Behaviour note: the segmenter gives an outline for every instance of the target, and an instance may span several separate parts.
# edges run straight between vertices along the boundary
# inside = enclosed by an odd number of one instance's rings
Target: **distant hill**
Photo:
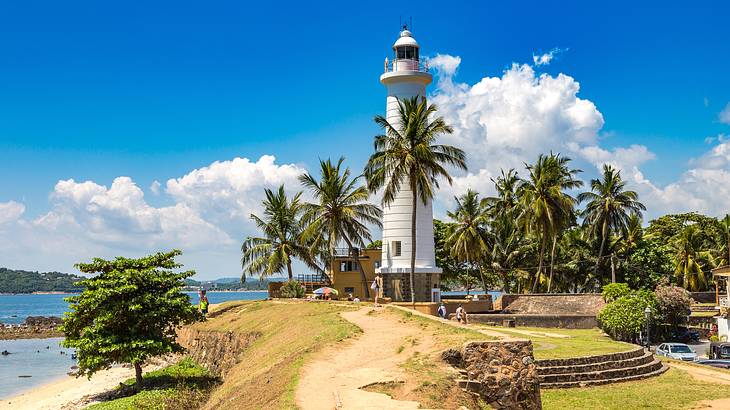
[[[22,293],[45,292],[80,292],[81,288],[73,284],[85,278],[78,275],[56,272],[37,272],[0,268],[0,293]]]
[[[275,278],[265,279],[262,281],[256,278],[248,278],[244,285],[240,281],[240,277],[225,277],[220,279],[197,281],[199,280],[188,279],[184,280],[188,288],[198,288],[202,286],[206,289],[215,290],[268,290],[268,281],[278,281],[282,278]]]

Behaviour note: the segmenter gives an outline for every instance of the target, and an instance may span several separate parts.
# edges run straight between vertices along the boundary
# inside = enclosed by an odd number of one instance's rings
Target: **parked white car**
[[[680,343],[664,343],[659,345],[656,349],[655,354],[659,356],[663,356],[678,360],[687,361],[696,361],[698,357],[696,352],[687,345]]]

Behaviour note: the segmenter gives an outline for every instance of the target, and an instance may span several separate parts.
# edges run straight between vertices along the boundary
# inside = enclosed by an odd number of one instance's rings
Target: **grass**
[[[192,409],[196,408],[207,399],[210,389],[218,383],[218,379],[210,375],[207,370],[189,358],[184,358],[176,364],[144,374],[144,389],[136,394],[92,405],[87,409],[96,410],[141,410]],[[136,382],[133,378],[123,382],[127,386],[132,386]],[[121,389],[118,394],[123,395],[125,389]]]
[[[239,356],[239,363],[227,373],[224,383],[213,391],[204,408],[217,409],[284,408],[295,408],[294,395],[301,367],[311,354],[326,345],[344,340],[359,332],[359,328],[341,318],[337,313],[348,308],[329,303],[257,301],[253,302],[234,302],[221,305],[212,319],[194,326],[198,329],[210,331],[259,332],[260,336]]]
[[[618,384],[585,388],[542,390],[543,409],[547,410],[572,408],[577,409],[623,410],[646,409],[685,409],[690,408],[699,401],[729,397],[728,386],[700,381],[683,371],[671,368],[661,376],[634,382],[627,382]]]
[[[516,329],[536,333],[528,334],[510,331],[506,328],[489,326],[482,326],[488,329],[518,337],[530,339],[533,343],[534,355],[536,359],[552,359],[607,354],[630,350],[637,346],[613,340],[607,336],[599,329],[569,329],[520,327]],[[561,335],[569,337],[554,337],[543,335],[547,333]]]
[[[412,313],[398,308],[388,307],[386,312],[398,315],[400,323],[421,327],[423,332],[428,332],[439,344],[450,347],[460,348],[462,344],[468,341],[493,340],[497,338],[482,333],[477,330],[449,325],[442,323],[438,320]],[[414,345],[419,342],[416,340],[409,341]]]

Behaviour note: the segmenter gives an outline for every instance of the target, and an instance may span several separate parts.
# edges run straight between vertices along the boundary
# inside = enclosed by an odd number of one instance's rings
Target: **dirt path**
[[[670,361],[668,365],[686,372],[696,379],[704,382],[728,385],[730,385],[730,373],[717,370],[710,368],[704,368],[699,366],[686,364]],[[730,409],[730,398],[721,398],[723,399],[709,400],[705,400],[700,402],[692,408],[695,409]]]
[[[81,409],[97,401],[94,396],[103,394],[113,389],[121,382],[134,377],[134,369],[125,367],[116,367],[96,373],[90,380],[84,377],[78,378],[66,377],[54,382],[38,387],[16,396],[0,400],[0,409],[27,410],[72,410]],[[145,372],[164,366],[165,362],[144,367]]]
[[[416,351],[423,353],[433,350],[433,341],[417,328],[399,323],[396,316],[383,311],[383,308],[363,308],[355,311],[341,313],[342,317],[360,327],[364,331],[358,338],[341,345],[329,348],[319,353],[316,358],[305,366],[296,393],[296,403],[303,410],[338,409],[418,409],[419,403],[412,401],[397,401],[384,394],[365,391],[360,388],[376,383],[404,381],[405,374],[399,365]],[[405,342],[407,338],[418,338],[418,344],[414,346]]]

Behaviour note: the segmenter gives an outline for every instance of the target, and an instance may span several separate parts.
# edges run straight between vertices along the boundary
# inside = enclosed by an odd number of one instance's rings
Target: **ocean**
[[[53,381],[66,375],[76,363],[71,357],[73,350],[60,347],[61,338],[42,339],[0,340],[0,352],[7,350],[10,355],[0,355],[0,399],[16,395],[24,391]],[[0,295],[0,322],[8,324],[19,324],[28,316],[56,316],[61,317],[68,308],[68,303],[63,300],[71,294],[31,294],[27,295]],[[254,300],[268,298],[268,291],[252,292],[209,292],[207,297],[212,304],[233,300]],[[197,304],[198,300],[197,292],[186,292],[191,298],[191,302]]]
[[[68,303],[63,300],[72,294],[21,294],[19,295],[0,295],[0,322],[7,324],[19,324],[23,322],[27,316],[55,316],[62,317],[64,312],[68,309]],[[251,300],[264,299],[268,297],[268,291],[244,292],[216,292],[208,291],[207,295],[210,303],[214,304],[232,300]],[[197,305],[198,301],[197,292],[186,292],[191,298],[191,302]]]

